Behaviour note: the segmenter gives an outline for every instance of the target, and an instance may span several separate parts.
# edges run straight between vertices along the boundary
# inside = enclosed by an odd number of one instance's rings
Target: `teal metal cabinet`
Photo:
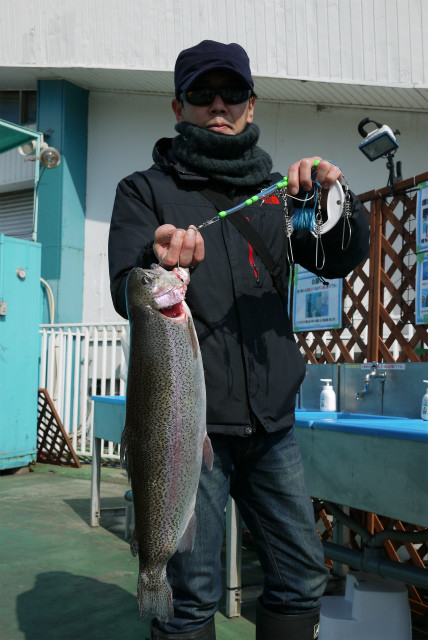
[[[38,243],[0,235],[0,470],[25,466],[36,460],[37,442],[37,401],[39,358],[39,331],[41,294],[40,279],[41,247]]]

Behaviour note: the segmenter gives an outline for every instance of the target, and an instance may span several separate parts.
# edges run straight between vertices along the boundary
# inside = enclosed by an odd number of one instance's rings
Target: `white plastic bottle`
[[[423,397],[422,399],[421,412],[421,417],[423,420],[428,421],[428,388],[427,386],[426,392]],[[423,382],[428,384],[428,380],[424,380]]]
[[[336,395],[332,386],[329,383],[333,380],[329,379],[321,379],[321,381],[326,383],[323,388],[320,395],[320,411],[336,411]]]

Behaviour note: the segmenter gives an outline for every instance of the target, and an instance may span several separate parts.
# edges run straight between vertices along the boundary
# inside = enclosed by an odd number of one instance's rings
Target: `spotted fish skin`
[[[194,512],[195,502],[203,456],[208,467],[212,468],[212,447],[206,432],[206,408],[203,366],[198,342],[190,311],[184,301],[184,297],[189,276],[187,270],[167,271],[158,265],[148,270],[134,268],[127,278],[127,301],[131,332],[126,402],[126,421],[122,438],[121,455],[131,480],[135,517],[135,528],[131,542],[131,552],[139,557],[139,571],[137,593],[140,619],[152,613],[161,621],[170,620],[174,614],[172,595],[166,576],[166,564],[175,551],[192,550],[196,523]]]

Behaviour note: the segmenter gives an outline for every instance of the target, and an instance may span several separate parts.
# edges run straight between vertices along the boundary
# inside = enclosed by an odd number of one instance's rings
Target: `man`
[[[147,267],[160,260],[165,268],[190,267],[192,273],[186,299],[191,309],[201,346],[207,390],[207,425],[214,451],[214,470],[202,469],[196,507],[197,529],[193,552],[176,553],[168,565],[168,578],[173,590],[175,617],[170,623],[153,621],[152,638],[215,639],[214,616],[221,594],[221,550],[224,531],[224,509],[230,492],[252,534],[264,574],[263,592],[258,605],[256,631],[258,640],[311,640],[317,636],[320,600],[328,577],[320,541],[315,526],[312,504],[305,486],[300,456],[293,429],[295,396],[304,376],[305,366],[294,339],[287,312],[286,297],[290,265],[288,256],[318,275],[329,278],[344,277],[365,257],[368,246],[368,228],[361,206],[352,194],[351,240],[346,251],[341,250],[342,221],[322,236],[325,265],[317,270],[316,237],[306,229],[293,232],[290,243],[283,229],[284,207],[281,197],[272,196],[241,211],[262,239],[277,268],[274,278],[247,238],[227,218],[199,232],[196,227],[226,207],[223,203],[237,204],[280,179],[280,174],[271,174],[271,157],[257,145],[260,130],[253,122],[255,106],[254,86],[247,54],[239,45],[205,41],[180,53],[175,65],[175,98],[172,103],[178,136],[158,141],[153,152],[154,164],[149,170],[135,173],[119,183],[111,223],[109,250],[112,299],[118,312],[126,318],[125,288],[127,275],[133,266]],[[292,197],[312,190],[315,169],[317,182],[327,189],[342,177],[338,167],[316,155],[293,163],[288,170],[288,192]],[[293,200],[287,197],[290,216]]]

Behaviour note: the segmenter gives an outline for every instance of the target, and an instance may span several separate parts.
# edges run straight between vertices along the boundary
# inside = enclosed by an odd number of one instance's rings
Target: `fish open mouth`
[[[145,276],[144,283],[149,287],[152,300],[151,307],[170,320],[177,322],[182,322],[186,321],[188,316],[185,298],[189,277],[188,270],[183,268],[177,268],[171,271],[167,271],[159,266],[154,266],[152,270],[144,272]]]
[[[172,306],[160,308],[159,311],[165,316],[174,320],[179,319],[185,314],[185,309],[182,301],[172,305]]]

